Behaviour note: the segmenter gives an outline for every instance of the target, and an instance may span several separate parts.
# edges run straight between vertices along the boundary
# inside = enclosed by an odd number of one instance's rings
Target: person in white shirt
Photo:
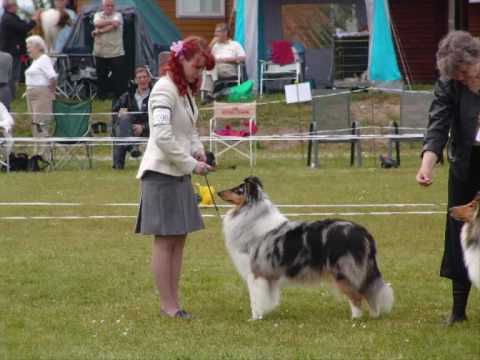
[[[57,73],[55,71],[51,59],[46,54],[47,48],[43,39],[37,35],[33,35],[26,39],[27,52],[32,62],[25,72],[25,79],[28,111],[32,114],[32,137],[48,137],[51,133],[51,128],[53,105],[55,94]],[[42,156],[48,161],[50,157],[50,153],[46,146],[38,146],[37,143],[34,149],[34,153]]]
[[[213,93],[215,81],[236,76],[238,72],[237,68],[238,64],[244,62],[246,57],[245,51],[239,43],[233,40],[228,37],[228,29],[227,24],[221,23],[216,25],[214,36],[210,44],[211,51],[215,59],[216,64],[215,68],[210,71],[204,71],[200,90],[207,96],[203,96],[208,100],[213,98]]]
[[[95,28],[92,32],[94,43],[93,54],[95,57],[98,82],[98,96],[105,99],[111,91],[117,100],[128,88],[128,75],[125,70],[124,61],[125,54],[123,40],[123,18],[121,12],[114,12],[115,6],[113,0],[103,0],[102,5],[103,11],[95,13],[93,21]]]
[[[3,134],[3,138],[9,139],[3,145],[0,149],[3,153],[5,159],[10,153],[11,149],[13,145],[13,141],[11,141],[12,133],[12,129],[14,125],[14,120],[5,105],[0,101],[0,134]]]

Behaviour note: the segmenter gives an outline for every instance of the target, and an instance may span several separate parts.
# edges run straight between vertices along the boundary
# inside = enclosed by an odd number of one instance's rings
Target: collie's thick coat
[[[463,252],[465,265],[470,279],[475,286],[480,289],[480,191],[471,202],[465,205],[454,207],[450,209],[450,214],[457,220],[464,222],[461,233],[461,244]]]
[[[248,287],[252,315],[252,319],[260,319],[280,303],[280,287],[287,282],[314,282],[327,277],[348,297],[353,319],[362,316],[361,301],[366,299],[371,317],[377,317],[381,313],[390,311],[393,305],[393,290],[383,279],[377,265],[375,242],[370,233],[360,225],[347,221],[330,219],[313,222],[296,222],[288,221],[271,202],[263,191],[261,181],[255,177],[248,177],[240,186],[217,193],[222,199],[236,206],[224,216],[223,224],[226,246],[233,262]]]

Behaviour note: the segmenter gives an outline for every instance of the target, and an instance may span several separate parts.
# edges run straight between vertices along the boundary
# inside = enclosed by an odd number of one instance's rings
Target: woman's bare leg
[[[185,243],[186,235],[177,236],[176,239],[172,255],[171,282],[172,289],[170,290],[175,297],[175,301],[180,308],[181,306],[178,296],[179,290],[178,292],[181,273],[182,262],[183,256],[183,251]]]
[[[152,269],[156,286],[159,292],[160,303],[160,307],[162,310],[170,315],[174,315],[179,310],[179,306],[177,302],[177,294],[174,292],[177,287],[173,285],[172,280],[177,275],[173,273],[174,264],[179,263],[175,258],[175,249],[177,245],[178,238],[174,236],[156,236],[153,242],[152,251]]]

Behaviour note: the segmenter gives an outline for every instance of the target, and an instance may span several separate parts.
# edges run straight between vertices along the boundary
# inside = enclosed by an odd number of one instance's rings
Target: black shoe
[[[183,310],[179,310],[173,315],[171,315],[166,312],[162,310],[160,310],[160,314],[165,317],[174,318],[176,319],[189,320],[192,318],[192,315],[189,313]]]
[[[445,324],[447,326],[452,326],[458,323],[464,322],[468,320],[465,314],[461,315],[457,315],[453,313],[446,319]]]
[[[174,317],[177,318],[185,320],[190,320],[192,317],[193,316],[189,313],[183,310],[180,310],[175,313]]]
[[[141,156],[142,154],[142,152],[138,149],[135,148],[130,151],[130,154],[132,158],[137,158]]]
[[[124,168],[124,166],[118,165],[113,165],[112,168],[114,170],[123,170]]]

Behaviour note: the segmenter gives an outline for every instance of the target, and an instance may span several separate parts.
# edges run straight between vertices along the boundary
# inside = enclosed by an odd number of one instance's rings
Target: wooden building
[[[404,74],[408,73],[413,82],[431,82],[437,77],[435,66],[435,55],[439,41],[449,32],[449,0],[389,0],[392,21],[398,42],[397,47],[399,51],[399,64]],[[458,16],[451,19],[457,28],[467,30],[476,36],[480,36],[480,3],[471,3],[467,0],[459,0],[455,1]]]

